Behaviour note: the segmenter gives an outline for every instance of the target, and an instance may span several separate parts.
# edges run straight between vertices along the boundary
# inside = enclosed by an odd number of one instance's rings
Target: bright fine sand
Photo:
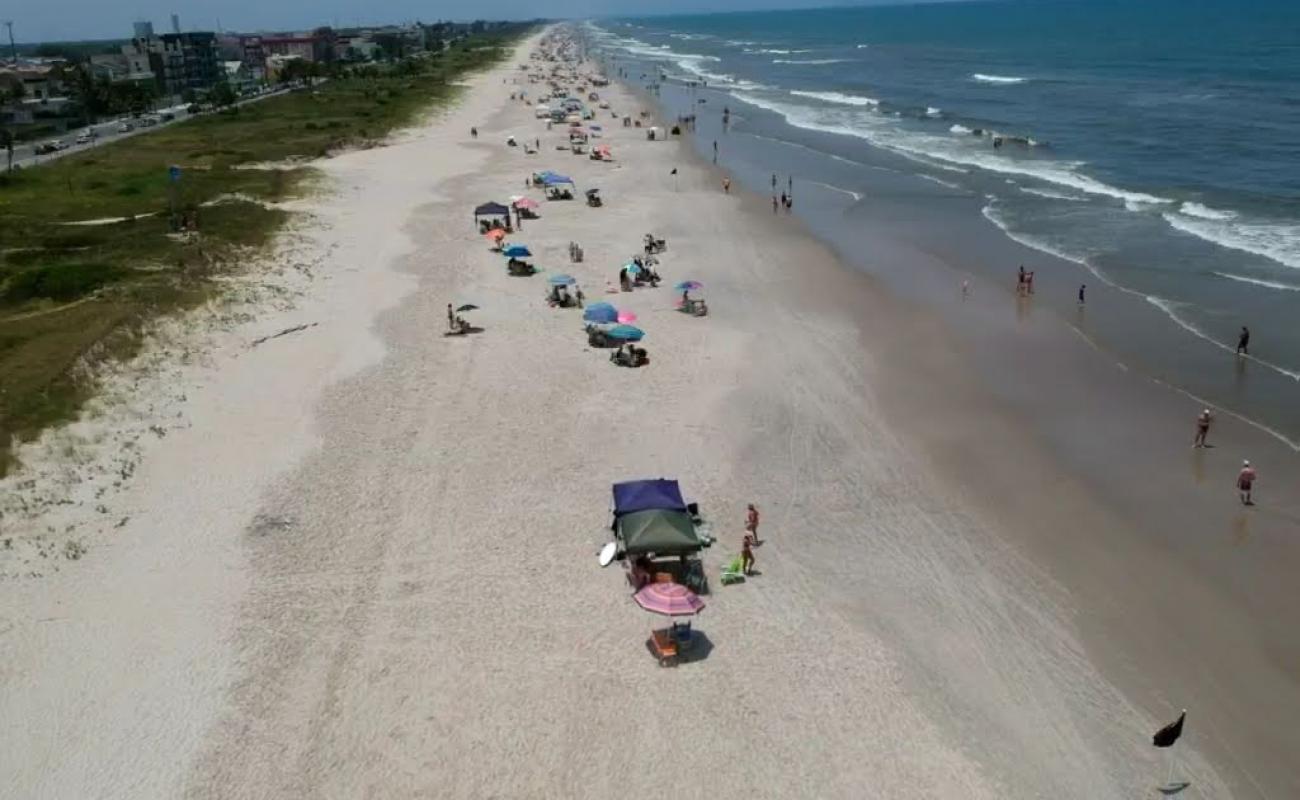
[[[1081,643],[1069,594],[1016,548],[956,484],[943,481],[882,410],[881,337],[865,337],[861,314],[887,319],[887,302],[763,198],[721,193],[719,176],[676,142],[646,142],[642,131],[602,118],[616,161],[602,164],[554,150],[561,138],[509,97],[515,83],[534,37],[510,64],[476,78],[457,107],[381,147],[321,162],[327,179],[277,257],[281,283],[260,288],[247,315],[229,313],[194,346],[135,381],[132,411],[85,422],[23,454],[35,473],[5,483],[4,536],[17,539],[0,564],[0,796],[18,798],[530,798],[553,797],[1129,798],[1150,796],[1168,768],[1148,737],[1166,719],[1136,708],[1097,671]],[[696,624],[705,637],[696,660],[660,669],[643,645],[654,619],[633,604],[620,565],[598,568],[613,480],[676,476],[720,539],[705,555],[714,590]],[[530,246],[543,275],[513,279],[472,226],[471,207],[524,192],[524,176],[547,167],[603,190],[605,208],[551,201],[512,240]],[[543,298],[547,274],[573,273],[590,303],[603,298],[638,314],[652,364],[621,370],[586,345],[579,311],[548,308]],[[663,287],[607,296],[607,286],[649,231],[668,239]],[[721,588],[716,569],[738,551],[746,501],[763,510],[757,577]],[[1227,788],[1195,748],[1179,745],[1175,767],[1194,797],[1226,797]],[[697,319],[674,312],[672,282],[701,280],[712,314]],[[483,333],[444,338],[446,303],[481,305],[467,316]],[[638,100],[614,86],[600,92],[620,114],[640,111]],[[28,514],[16,509],[62,491],[73,500]],[[502,145],[507,134],[543,143],[539,156]],[[65,528],[88,548],[77,561],[63,557]],[[62,443],[81,460],[53,467]],[[584,263],[568,262],[569,241],[585,248]],[[253,340],[301,325],[311,326],[253,346]]]

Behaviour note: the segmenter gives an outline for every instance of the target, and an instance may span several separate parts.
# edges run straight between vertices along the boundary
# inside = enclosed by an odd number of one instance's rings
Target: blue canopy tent
[[[546,172],[541,175],[544,186],[550,187],[551,186],[568,185],[573,186],[574,182],[569,177],[550,172]]]
[[[631,481],[612,484],[615,518],[634,512],[650,510],[660,510],[686,512],[687,506],[682,496],[678,481],[663,478]]]

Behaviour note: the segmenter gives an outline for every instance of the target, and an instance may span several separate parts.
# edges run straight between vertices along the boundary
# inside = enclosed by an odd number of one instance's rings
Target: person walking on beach
[[[1197,416],[1196,425],[1196,434],[1194,440],[1194,447],[1199,448],[1204,448],[1208,446],[1206,441],[1212,421],[1212,415],[1209,409],[1205,409]]]
[[[1248,347],[1250,338],[1250,332],[1247,326],[1242,326],[1236,350],[1237,355],[1249,355]]]
[[[1017,287],[1017,295],[1020,296],[1024,295],[1024,289],[1027,275],[1023,264],[1019,267]]]
[[[753,537],[755,545],[762,545],[758,537],[757,532],[759,524],[759,513],[754,504],[750,503],[747,507],[745,527],[747,534]]]
[[[724,177],[722,181],[722,186],[724,193],[729,194],[731,182],[729,177]]]
[[[1248,460],[1244,460],[1242,469],[1239,473],[1237,480],[1237,486],[1240,498],[1243,505],[1254,505],[1252,495],[1252,491],[1253,483],[1257,476],[1255,471]]]
[[[745,535],[742,542],[742,550],[741,554],[742,564],[742,572],[747,576],[752,574],[755,561],[752,548],[753,541],[751,536]]]
[[[775,215],[778,211],[778,199],[775,193],[772,197],[772,204],[773,212]]]
[[[963,279],[961,287],[962,296],[963,300],[968,299],[970,292],[970,284],[968,279]]]
[[[448,326],[450,330],[455,330],[455,315],[452,304],[448,303],[447,308]]]
[[[1086,284],[1081,284],[1078,291],[1078,305],[1081,307],[1086,304],[1086,299],[1085,295],[1086,291]]]
[[[718,144],[715,139],[713,142],[713,164],[717,165],[718,151]]]
[[[477,129],[476,127],[471,127],[471,138],[476,139],[478,134]]]

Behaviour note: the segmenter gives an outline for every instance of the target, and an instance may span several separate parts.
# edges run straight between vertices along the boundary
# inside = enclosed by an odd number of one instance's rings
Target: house
[[[210,87],[224,77],[217,59],[216,36],[210,32],[184,32],[133,38],[130,43],[122,46],[122,53],[129,65],[128,79],[149,72],[162,93],[169,95],[179,94],[188,90],[200,90]]]
[[[241,61],[224,61],[223,70],[226,81],[237,94],[250,94],[256,91],[263,81],[265,70],[259,68],[256,74],[248,65]]]
[[[304,35],[274,36],[261,37],[260,44],[267,56],[297,57],[310,62],[328,61],[331,55],[329,42],[326,37],[313,34]]]

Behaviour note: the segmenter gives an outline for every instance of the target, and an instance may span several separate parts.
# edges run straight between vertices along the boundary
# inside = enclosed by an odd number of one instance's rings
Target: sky
[[[170,14],[179,14],[182,30],[235,30],[239,31],[307,29],[320,25],[348,26],[362,24],[451,19],[524,19],[538,17],[578,17],[802,7],[847,4],[833,0],[543,0],[499,0],[491,3],[457,0],[247,0],[7,0],[0,9],[0,18],[13,20],[15,39],[20,42],[129,38],[134,20],[150,20],[158,32],[170,31]]]

